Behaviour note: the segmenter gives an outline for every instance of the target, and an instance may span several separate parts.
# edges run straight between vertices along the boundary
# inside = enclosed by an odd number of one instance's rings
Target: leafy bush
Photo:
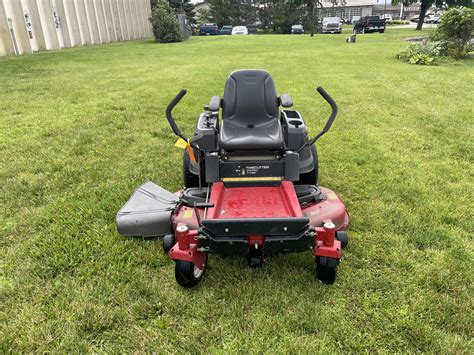
[[[409,64],[426,65],[431,65],[435,63],[435,58],[439,57],[443,55],[443,49],[438,42],[434,42],[416,42],[411,44],[408,48],[399,52],[396,57],[399,59],[409,63]]]
[[[408,24],[411,22],[404,20],[390,20],[385,22],[387,23],[385,24],[390,25],[401,25]]]
[[[156,41],[162,43],[180,42],[183,41],[181,30],[174,11],[170,7],[167,0],[154,0],[154,7],[152,8],[152,12],[150,20],[151,24],[152,24],[154,36]]]
[[[433,40],[441,42],[446,48],[448,53],[455,59],[462,59],[466,57],[469,52],[473,50],[472,46],[469,43],[474,27],[474,10],[467,8],[458,9],[454,8],[449,10],[442,15],[440,23],[432,36]]]
[[[433,63],[434,58],[427,55],[427,54],[422,53],[418,53],[411,56],[408,61],[409,64],[424,65],[429,65]]]

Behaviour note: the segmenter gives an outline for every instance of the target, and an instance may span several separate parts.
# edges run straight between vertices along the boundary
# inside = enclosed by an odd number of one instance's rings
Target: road
[[[405,25],[387,26],[387,28],[416,28],[417,24],[418,23],[414,23],[410,22],[410,24]],[[429,28],[436,28],[437,26],[437,24],[432,24],[424,23],[423,26],[424,29]]]

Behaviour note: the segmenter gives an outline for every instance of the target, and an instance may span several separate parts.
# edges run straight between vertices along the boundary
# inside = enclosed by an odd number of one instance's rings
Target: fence
[[[0,56],[16,54],[22,54],[45,50],[54,50],[64,48],[91,45],[152,37],[151,26],[148,20],[151,13],[150,0],[0,0]]]

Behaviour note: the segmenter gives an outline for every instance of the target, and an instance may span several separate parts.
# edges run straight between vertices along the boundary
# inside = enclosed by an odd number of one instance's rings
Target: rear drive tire
[[[200,269],[192,263],[188,261],[176,260],[175,269],[175,276],[177,283],[183,287],[188,288],[194,287],[201,281],[204,276],[205,268],[202,270]],[[207,256],[206,258],[206,266],[207,264]]]
[[[191,163],[190,158],[187,149],[184,149],[183,158],[183,179],[184,185],[186,188],[190,188],[199,187],[199,176],[195,174],[193,174],[190,170],[190,165]],[[204,167],[202,165],[201,170],[201,183],[203,187],[207,186],[207,183],[205,181]]]
[[[316,278],[322,282],[326,284],[332,284],[335,282],[338,262],[338,260],[333,258],[323,257],[316,257]]]
[[[309,171],[310,172],[300,174],[299,182],[298,180],[296,183],[298,185],[317,185],[318,183],[318,157],[316,148],[313,144],[311,147],[311,151],[313,158],[313,162],[314,166],[313,170]]]

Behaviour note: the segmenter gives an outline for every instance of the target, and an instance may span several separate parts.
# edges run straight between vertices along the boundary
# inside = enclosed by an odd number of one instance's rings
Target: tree
[[[305,10],[305,0],[276,0],[273,5],[274,5],[273,17],[272,19],[273,24],[272,26],[274,31],[278,33],[291,33],[291,26],[293,25],[302,23],[304,18]]]
[[[192,26],[192,25],[196,24],[196,18],[195,20],[196,12],[193,10],[195,9],[194,4],[190,3],[190,0],[169,0],[169,4],[171,8],[175,10],[176,14],[179,14],[184,13],[186,16],[188,25]],[[155,1],[157,0],[153,0],[151,1]]]
[[[197,15],[198,22],[201,24],[205,23],[212,22],[212,18],[209,9],[205,9],[203,8],[198,10]]]
[[[218,26],[229,25],[245,25],[254,24],[257,19],[257,12],[256,1],[252,0],[209,0],[210,8],[210,14]]]
[[[432,6],[435,5],[438,7],[441,7],[446,5],[450,7],[461,6],[472,7],[473,5],[472,0],[421,0],[420,12],[419,17],[417,25],[416,30],[421,30],[423,25],[427,10]],[[405,6],[415,3],[419,2],[419,0],[392,0],[392,4],[396,5],[398,4],[402,4]]]
[[[464,59],[471,49],[468,42],[471,38],[472,33],[474,29],[474,10],[467,8],[463,8],[461,9],[451,9],[443,14],[441,22],[434,34],[434,39],[442,41],[445,43],[450,55],[457,59]]]
[[[174,11],[169,5],[168,0],[154,0],[154,5],[151,16],[150,21],[152,25],[154,36],[156,41],[161,43],[180,42],[183,40],[181,30]]]

